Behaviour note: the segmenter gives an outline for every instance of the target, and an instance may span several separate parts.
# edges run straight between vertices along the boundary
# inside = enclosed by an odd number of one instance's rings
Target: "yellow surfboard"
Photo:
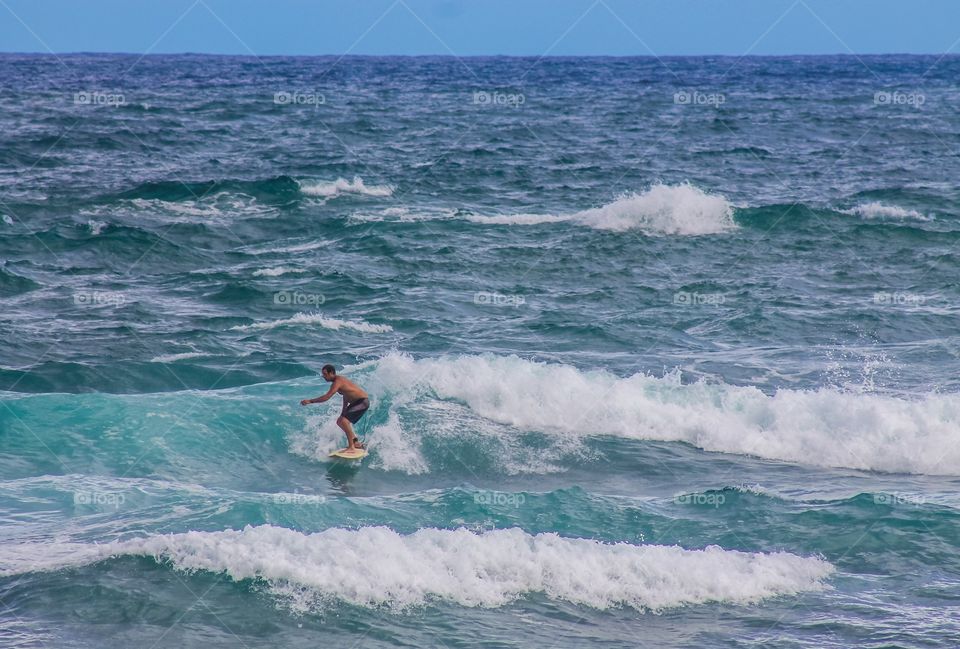
[[[344,459],[357,460],[367,456],[368,452],[363,449],[355,449],[351,450],[347,448],[343,448],[329,453],[329,457],[341,458]]]

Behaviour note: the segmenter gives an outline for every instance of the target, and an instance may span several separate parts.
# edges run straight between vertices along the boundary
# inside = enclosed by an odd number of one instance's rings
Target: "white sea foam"
[[[149,214],[173,220],[193,222],[201,220],[224,221],[246,216],[262,216],[273,211],[271,207],[261,204],[253,196],[223,192],[212,195],[184,201],[168,201],[160,199],[145,199],[139,198],[130,200],[129,205],[133,206],[138,214]]]
[[[145,217],[163,222],[182,223],[198,223],[202,222],[225,223],[246,217],[261,217],[275,213],[275,208],[261,203],[255,197],[244,194],[223,191],[215,194],[180,200],[166,200],[155,198],[145,198],[125,199],[117,202],[81,209],[80,214],[88,219],[87,224],[92,229],[106,217],[112,222],[131,222],[136,225],[140,225]]]
[[[6,543],[0,551],[0,574],[7,575],[85,564],[115,556],[151,556],[182,570],[224,573],[234,580],[256,579],[266,583],[269,589],[299,611],[322,608],[334,600],[367,607],[386,607],[398,610],[438,601],[469,607],[501,607],[520,597],[536,594],[597,609],[623,606],[656,611],[673,607],[708,603],[749,604],[771,597],[823,590],[834,566],[822,559],[785,553],[746,553],[712,546],[696,551],[673,546],[637,545],[561,537],[554,533],[529,534],[517,528],[477,533],[466,530],[422,529],[405,536],[385,527],[366,527],[354,530],[335,528],[312,534],[269,525],[234,530],[159,535],[100,545],[58,543],[21,546]]]
[[[462,356],[415,360],[404,354],[390,354],[379,361],[368,384],[395,398],[443,399],[461,402],[482,418],[520,429],[546,432],[560,444],[598,434],[640,439],[687,442],[704,450],[748,455],[799,463],[890,472],[960,475],[960,395],[930,394],[913,400],[871,393],[854,393],[826,387],[815,390],[781,390],[770,396],[756,388],[704,382],[682,384],[678,372],[660,378],[642,374],[622,378],[605,371],[581,371],[570,366],[533,362],[513,356]]]
[[[428,472],[428,465],[422,453],[418,440],[412,439],[405,431],[396,412],[391,412],[384,424],[374,427],[369,436],[369,447],[378,451],[373,464],[379,468],[388,471],[397,470],[412,474],[420,474]],[[336,436],[339,442],[343,437],[342,433]]]
[[[886,218],[906,220],[909,219],[923,221],[932,221],[933,217],[921,213],[915,210],[907,209],[897,206],[884,204],[880,202],[869,202],[860,204],[853,208],[848,210],[841,210],[842,213],[859,216],[867,219]]]
[[[94,219],[89,219],[87,225],[92,235],[97,236],[101,234],[104,228],[106,228],[108,224],[102,221],[98,221]]]
[[[332,242],[325,240],[319,240],[310,242],[285,246],[256,247],[250,248],[240,248],[245,252],[256,255],[263,254],[285,254],[305,252],[323,248],[330,246]]]
[[[367,186],[359,176],[355,176],[352,182],[341,177],[334,181],[323,181],[317,182],[299,181],[300,191],[306,195],[330,199],[346,193],[357,194],[378,197],[387,197],[392,195],[395,187],[388,185],[375,185]]]
[[[327,317],[320,314],[305,313],[301,312],[289,318],[232,327],[231,330],[246,331],[269,330],[277,327],[293,325],[318,325],[323,328],[332,330],[349,329],[366,333],[385,333],[393,331],[391,326],[384,324],[373,324],[360,320],[345,320]]]
[[[504,215],[480,216],[471,215],[466,218],[470,221],[481,224],[514,225],[537,225],[547,223],[566,223],[575,220],[574,215],[528,214],[502,214]]]
[[[655,235],[701,235],[721,233],[737,227],[733,219],[733,205],[722,196],[709,194],[689,184],[673,185],[657,184],[644,192],[627,194],[610,203],[600,207],[564,215],[538,214],[522,214],[487,216],[472,216],[467,219],[475,223],[496,224],[531,225],[546,223],[569,222],[597,229],[619,231],[636,230]]]
[[[449,220],[457,218],[457,210],[437,207],[419,207],[415,209],[394,206],[373,212],[357,212],[350,215],[351,219],[363,222],[391,222],[410,223],[428,221]]]
[[[402,425],[397,412],[390,412],[385,423],[375,426],[368,434],[363,432],[367,420],[358,427],[358,434],[366,436],[372,464],[380,470],[399,471],[413,475],[426,473],[429,469],[420,447],[420,439],[407,433]],[[289,436],[290,452],[318,461],[326,462],[330,452],[343,446],[344,434],[328,414],[308,416],[304,430]],[[374,401],[371,407],[376,408],[378,404]]]
[[[253,277],[275,277],[287,274],[305,273],[307,269],[284,266],[278,266],[280,267],[260,269],[253,272]]]
[[[207,354],[202,352],[185,352],[181,353],[159,355],[151,359],[150,362],[163,363],[169,363],[194,358],[207,356]]]

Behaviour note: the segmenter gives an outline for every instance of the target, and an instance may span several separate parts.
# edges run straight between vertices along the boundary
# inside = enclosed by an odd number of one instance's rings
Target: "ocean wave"
[[[349,329],[366,333],[386,333],[394,331],[391,326],[384,324],[373,324],[360,320],[345,320],[326,317],[319,314],[313,314],[301,312],[289,318],[231,327],[231,330],[240,331],[250,331],[267,330],[282,326],[295,325],[318,325],[326,329],[334,330]]]
[[[888,218],[906,220],[931,221],[935,219],[932,216],[926,215],[912,209],[907,209],[893,205],[888,205],[877,201],[860,204],[850,209],[840,211],[845,214],[858,216],[869,219]]]
[[[618,231],[637,230],[654,235],[702,235],[722,233],[737,228],[733,215],[733,206],[724,196],[709,194],[689,184],[673,185],[658,184],[644,192],[627,194],[606,205],[566,215],[536,214],[522,214],[467,217],[473,223],[494,224],[527,225],[568,222],[596,229]]]
[[[558,444],[593,435],[612,435],[635,439],[685,442],[702,449],[819,466],[924,474],[960,475],[960,447],[955,443],[960,425],[960,395],[931,393],[913,400],[871,393],[854,393],[826,387],[814,390],[781,389],[771,396],[756,388],[704,382],[682,384],[678,371],[660,378],[642,374],[622,378],[605,371],[582,371],[570,366],[529,361],[513,356],[461,356],[416,360],[404,354],[391,354],[380,359],[374,370],[375,381],[402,402],[424,395],[464,403],[476,415],[508,427],[548,432]]]
[[[356,194],[377,197],[390,197],[393,193],[394,187],[390,185],[375,185],[367,186],[361,177],[355,176],[352,182],[341,177],[334,181],[300,181],[300,190],[304,195],[331,199],[343,194]]]
[[[406,536],[386,527],[368,527],[352,530],[335,528],[311,534],[269,525],[233,530],[158,535],[101,545],[72,543],[5,545],[0,552],[0,574],[9,575],[83,565],[117,556],[148,556],[181,570],[225,573],[235,580],[260,580],[298,611],[324,609],[332,599],[364,607],[383,607],[400,610],[433,602],[445,602],[467,607],[501,607],[523,596],[542,593],[549,598],[597,609],[626,606],[645,611],[716,602],[747,605],[771,597],[823,590],[835,567],[821,559],[782,552],[756,553],[725,550],[716,546],[694,551],[675,546],[637,545],[562,537],[553,532],[533,535],[516,528],[476,533],[464,529],[448,530],[425,528]]]

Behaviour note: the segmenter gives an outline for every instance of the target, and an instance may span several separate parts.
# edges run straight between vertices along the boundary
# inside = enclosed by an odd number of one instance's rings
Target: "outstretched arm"
[[[311,399],[305,399],[300,402],[302,406],[315,403],[322,403],[333,397],[336,393],[339,386],[339,380],[335,379],[327,393],[321,396]]]

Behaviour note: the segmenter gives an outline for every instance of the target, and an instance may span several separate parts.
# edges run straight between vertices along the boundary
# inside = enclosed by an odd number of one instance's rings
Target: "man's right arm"
[[[302,406],[315,403],[322,403],[333,397],[336,393],[339,387],[339,379],[335,379],[327,393],[319,397],[311,399],[305,399],[300,402]]]

